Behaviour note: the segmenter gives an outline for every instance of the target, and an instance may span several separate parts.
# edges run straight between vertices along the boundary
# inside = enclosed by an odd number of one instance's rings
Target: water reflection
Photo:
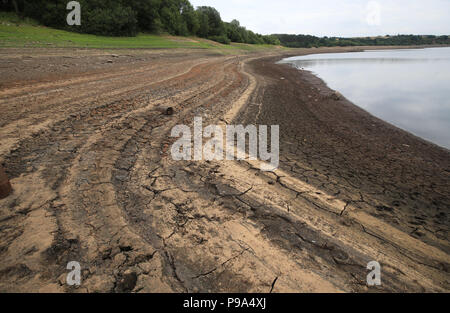
[[[449,95],[450,67],[450,48],[423,49],[392,50],[313,55],[284,59],[283,63],[291,63],[298,68],[304,68],[313,72],[321,78],[333,89],[338,90],[349,99],[374,115],[430,141],[450,149],[450,99]]]
[[[327,64],[331,65],[336,64],[355,64],[355,63],[359,64],[363,63],[380,64],[405,63],[409,63],[412,64],[417,63],[449,61],[445,59],[419,59],[397,58],[365,58],[343,59],[334,59],[326,58],[328,59],[306,60],[298,60],[289,62],[293,64],[298,68],[303,67],[310,67]]]

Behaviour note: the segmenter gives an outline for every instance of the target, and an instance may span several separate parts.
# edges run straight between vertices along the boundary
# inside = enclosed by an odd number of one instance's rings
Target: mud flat
[[[427,291],[444,292],[450,290],[448,228],[450,158],[448,151],[426,142],[373,117],[344,99],[338,99],[316,76],[274,63],[283,57],[283,51],[257,55],[226,56],[196,51],[77,51],[36,49],[17,52],[0,51],[0,142],[0,161],[4,166],[15,192],[0,203],[0,291],[107,292],[358,292]],[[280,124],[281,167],[276,172],[260,172],[257,162],[244,161],[202,162],[175,162],[170,156],[170,130],[177,124],[191,124],[195,116],[202,116],[205,124]],[[68,287],[65,281],[69,261],[78,261],[83,269],[81,287]],[[366,287],[367,263],[378,260],[382,267],[382,286]],[[291,54],[345,51],[350,49],[303,49]],[[175,107],[174,115],[166,116],[155,110],[159,106]]]

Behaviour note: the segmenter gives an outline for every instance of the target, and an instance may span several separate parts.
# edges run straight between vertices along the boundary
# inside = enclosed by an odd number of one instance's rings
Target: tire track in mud
[[[1,202],[0,238],[0,290],[107,292],[284,292],[447,291],[448,254],[417,239],[368,214],[359,207],[367,197],[350,190],[351,199],[343,198],[315,180],[332,183],[332,176],[315,170],[311,165],[284,166],[297,160],[282,154],[283,169],[262,174],[256,162],[175,162],[168,156],[174,139],[169,137],[172,127],[178,124],[191,125],[195,116],[202,116],[205,124],[224,124],[248,119],[252,123],[266,114],[264,104],[272,95],[267,91],[274,79],[254,73],[248,57],[209,58],[191,58],[173,65],[173,73],[164,77],[155,77],[160,64],[148,66],[154,70],[148,73],[141,68],[131,67],[129,72],[105,73],[96,77],[99,88],[80,102],[61,102],[51,85],[29,87],[36,92],[50,91],[56,107],[41,113],[50,122],[30,137],[17,137],[10,150],[3,148],[0,154],[16,187],[14,194]],[[80,261],[83,269],[83,285],[76,290],[64,284],[65,265],[72,260]],[[366,286],[366,264],[375,259],[382,263],[384,285],[373,290]],[[60,82],[53,87],[79,90],[94,80],[87,75],[75,81]],[[173,106],[177,112],[171,118],[153,110],[159,105]],[[120,85],[121,77],[132,80]]]
[[[280,281],[278,288],[289,291],[301,290],[318,291],[330,290],[365,291],[365,266],[372,260],[367,254],[368,247],[375,243],[368,235],[364,238],[369,244],[359,244],[350,236],[341,241],[332,240],[334,234],[322,235],[324,228],[334,229],[338,221],[331,225],[326,223],[320,227],[312,227],[306,222],[293,221],[291,217],[285,215],[283,205],[278,205],[278,214],[274,213],[274,207],[261,202],[259,194],[265,187],[256,188],[252,185],[248,185],[240,191],[230,186],[236,181],[242,182],[249,181],[246,177],[224,180],[217,174],[223,165],[217,164],[213,166],[205,164],[198,166],[189,162],[185,167],[170,165],[162,167],[155,164],[148,177],[143,177],[143,186],[147,194],[136,188],[136,180],[127,183],[133,187],[126,190],[127,195],[133,195],[127,204],[125,210],[134,209],[129,216],[131,222],[144,229],[141,233],[143,237],[151,238],[156,233],[174,279],[181,284],[180,288],[189,291],[265,291],[275,274]],[[280,269],[275,270],[273,262],[266,260],[252,273],[260,274],[257,280],[248,273],[245,283],[240,278],[243,268],[229,270],[245,252],[245,264],[261,262],[260,257],[249,251],[255,250],[244,241],[230,239],[230,233],[219,227],[232,221],[242,225],[249,217],[249,212],[253,212],[251,219],[259,228],[257,232],[265,235],[267,240],[276,246],[272,260],[280,261],[283,250],[292,253],[292,249],[304,245],[300,250],[305,252],[297,264],[289,264],[289,268],[296,268],[296,274],[285,275]],[[390,258],[386,258],[386,266],[391,269],[384,274],[388,286],[379,290],[388,291],[425,290],[434,284],[422,276],[424,287],[413,284],[411,277],[420,277],[422,268],[411,271],[408,267],[414,267],[414,263],[400,266]],[[219,247],[224,249],[211,260],[211,252],[205,254],[202,245],[208,246],[208,235],[199,237],[199,226],[204,224],[204,218],[212,230],[208,232],[218,232],[217,238],[227,238],[227,241],[215,241],[212,249]],[[312,197],[306,198],[304,194],[309,191],[298,192],[285,198],[294,197],[289,201],[293,208],[314,205],[321,209],[315,196],[320,192],[310,186]],[[172,211],[171,219],[164,218],[164,223],[170,223],[171,228],[157,222],[155,227],[147,226],[153,222],[143,212],[145,206],[148,215],[155,217],[151,212],[163,209],[166,213]],[[342,203],[333,214],[341,216],[349,204]],[[333,271],[332,285],[320,278],[329,276],[329,271]],[[277,177],[277,183],[291,192],[295,187],[288,187]],[[224,171],[225,173],[247,171],[253,167]],[[212,217],[205,210],[216,207],[216,216]],[[198,273],[198,264],[207,264],[201,268],[211,268]],[[301,282],[314,280],[315,284],[302,286]],[[116,188],[117,192],[123,191],[124,185],[120,184]],[[250,190],[257,190],[256,194],[249,198]],[[334,206],[325,200],[324,208]],[[228,259],[220,258],[226,249]],[[228,193],[222,194],[219,188],[228,189]],[[222,119],[220,115],[216,115],[212,122]],[[290,179],[289,174],[284,174],[283,179]],[[275,193],[281,186],[277,186],[271,193]],[[241,247],[241,253],[232,245]],[[378,245],[378,249],[386,249],[383,245]],[[313,271],[302,271],[305,267]],[[227,199],[225,206],[223,201],[218,199]],[[391,250],[391,257],[397,253]],[[328,216],[324,220],[334,220]],[[308,201],[301,201],[297,198],[303,198]],[[182,178],[189,174],[189,179]],[[196,248],[202,253],[195,253]],[[140,172],[144,167],[138,166]],[[263,253],[267,248],[258,251]],[[231,112],[237,113],[232,107]],[[445,255],[440,257],[445,261]]]
[[[162,77],[158,77],[159,72],[153,72],[144,80],[141,79],[137,82],[133,80],[128,82],[129,74],[122,73],[122,79],[126,81],[127,86],[123,87],[115,88],[118,82],[112,84],[104,81],[98,82],[103,87],[96,90],[92,90],[84,85],[77,88],[83,90],[75,94],[71,89],[66,93],[57,94],[58,98],[53,103],[48,101],[48,99],[37,101],[32,97],[32,101],[29,105],[33,108],[33,104],[37,103],[36,114],[30,114],[34,111],[28,112],[27,118],[23,118],[24,112],[16,112],[7,105],[3,106],[15,116],[14,118],[5,113],[6,126],[1,129],[2,136],[5,143],[2,147],[1,153],[4,154],[14,144],[18,134],[23,137],[23,128],[30,129],[32,133],[49,127],[59,119],[55,116],[62,116],[61,119],[64,120],[66,115],[78,112],[82,108],[91,109],[112,98],[120,97],[126,99],[134,96],[143,100],[142,94],[148,94],[147,101],[157,100],[151,98],[161,98],[170,97],[176,94],[178,86],[179,80],[170,80],[171,76],[178,76],[182,73],[175,74],[168,70]],[[190,76],[183,77],[189,80],[199,69],[192,71],[195,67],[205,67],[200,64],[206,62],[201,60],[192,65],[182,63],[177,65],[183,69],[186,65],[185,74],[191,72]],[[173,83],[162,88],[159,86],[169,81],[173,81]],[[10,140],[7,145],[6,139]],[[14,121],[18,119],[16,123]]]
[[[147,122],[141,121],[143,123],[142,128],[134,129],[135,133],[121,144],[114,144],[115,149],[122,147],[119,152],[119,156],[125,154],[126,156],[125,161],[119,157],[116,162],[116,169],[109,178],[113,182],[117,183],[124,180],[128,177],[128,173],[132,168],[134,156],[140,154],[140,149],[137,148],[136,139],[142,146],[146,146],[151,143],[155,150],[151,155],[153,161],[158,160],[161,143],[157,141],[163,139],[167,136],[161,138],[159,136],[153,136],[152,130],[156,128],[166,127],[161,123],[169,121],[157,122],[162,118],[157,115],[154,118]],[[119,208],[114,209],[118,215],[123,211],[121,210],[127,211],[131,204],[130,201],[137,196],[128,193],[124,198],[120,199],[120,192],[116,195]],[[216,92],[221,90],[218,86],[223,85],[227,80],[225,76],[222,80],[219,80],[216,84],[205,90],[195,90],[194,92],[197,96],[203,93],[208,95],[212,92]],[[133,250],[133,253],[139,253],[140,249],[136,247],[136,240],[135,240],[128,244],[128,256]],[[153,240],[149,241],[157,248],[160,245],[153,235]],[[114,192],[111,190],[103,190],[104,195],[109,193],[110,197],[114,197]],[[103,246],[109,249],[114,249],[114,245],[109,244]],[[117,258],[117,255],[123,255],[114,250],[113,258]],[[126,263],[128,267],[133,267],[133,261]],[[176,106],[177,110],[181,108],[184,104]],[[95,204],[95,201],[90,200],[89,203],[91,205]],[[95,199],[95,195],[91,195],[91,197],[87,196],[90,199]],[[109,229],[114,229],[113,225],[106,227]],[[107,151],[108,150],[102,147],[101,152]],[[75,203],[80,202],[81,198],[73,202]],[[105,240],[110,237],[106,236],[101,239]],[[188,101],[192,101],[192,97],[188,97]],[[179,98],[184,98],[183,95],[179,95]],[[102,219],[96,216],[97,221]],[[96,240],[96,242],[102,242],[102,240]],[[152,259],[153,257],[155,252],[152,252]],[[138,257],[143,258],[140,253]],[[91,194],[91,190],[86,193]],[[170,124],[174,125],[173,120]],[[127,121],[131,118],[127,117]],[[96,213],[97,215],[103,216],[100,214]],[[112,224],[116,223],[112,220]],[[119,292],[123,290],[115,290]],[[115,151],[110,154],[113,154],[117,151]],[[96,253],[97,248],[94,249]],[[99,221],[100,223],[105,221]],[[145,112],[140,112],[141,114]]]
[[[84,143],[94,137],[98,137],[101,143],[109,126],[102,126],[109,124],[118,129],[126,129],[131,132],[134,127],[130,127],[128,120],[132,119],[134,111],[138,115],[133,118],[145,124],[139,127],[144,127],[148,124],[155,124],[160,117],[155,113],[145,112],[151,109],[160,102],[168,102],[173,105],[174,100],[184,99],[180,105],[180,109],[191,102],[197,97],[203,97],[207,99],[216,89],[223,93],[226,89],[219,87],[224,86],[233,89],[233,78],[222,74],[230,69],[223,68],[220,62],[196,66],[185,74],[174,78],[160,84],[165,91],[174,90],[172,99],[166,95],[161,96],[160,100],[155,99],[152,104],[140,109],[131,100],[126,103],[121,100],[88,110],[83,114],[75,115],[54,126],[50,130],[46,130],[36,135],[33,139],[23,141],[19,147],[11,153],[7,159],[9,174],[13,177],[26,176],[37,171],[48,180],[48,185],[57,190],[66,179],[68,167],[79,154],[83,154]],[[81,138],[67,138],[67,134],[73,133],[80,134],[80,128],[87,125],[90,127],[83,129]],[[57,198],[50,200],[58,203],[63,209],[61,215],[67,210],[65,202]],[[74,205],[79,210],[78,214],[83,215],[80,205],[84,200],[80,198]],[[23,165],[23,159],[28,159],[34,166],[26,169]],[[93,202],[89,203],[105,206],[109,201],[94,202],[93,198],[85,197]],[[124,114],[128,114],[123,124],[117,123],[116,119]],[[223,78],[215,85],[211,84],[219,72]],[[53,245],[64,246],[64,236],[59,232],[58,235],[63,242],[57,242]],[[73,191],[75,193],[84,191],[79,183]],[[79,242],[78,237],[70,236],[72,242]],[[180,84],[188,91],[180,94]],[[107,123],[106,116],[112,116]],[[89,148],[85,154],[89,155],[91,148]],[[61,164],[56,164],[57,160],[62,160]],[[153,119],[147,114],[154,115]],[[149,122],[142,122],[148,118]],[[91,145],[98,145],[94,141]],[[135,109],[130,113],[125,112]],[[63,224],[62,229],[68,224]],[[74,163],[83,162],[79,160]],[[183,93],[187,95],[185,99]]]

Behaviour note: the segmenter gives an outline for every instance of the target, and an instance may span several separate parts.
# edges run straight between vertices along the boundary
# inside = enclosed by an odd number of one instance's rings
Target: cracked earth
[[[450,288],[450,246],[448,241],[450,196],[450,152],[417,138],[370,115],[346,100],[338,97],[312,74],[275,63],[283,56],[271,54],[229,56],[195,51],[123,50],[112,53],[94,50],[71,51],[62,49],[2,49],[0,53],[0,161],[4,166],[15,191],[0,203],[0,292],[283,292],[448,292]],[[202,116],[204,124],[241,124],[280,125],[280,168],[273,172],[260,172],[260,161],[173,161],[170,155],[171,129],[178,124],[192,125],[195,116]],[[78,261],[82,268],[82,286],[70,288],[65,282],[69,261]],[[382,268],[382,286],[366,286],[367,263],[378,261]],[[172,106],[176,113],[171,116],[161,115],[157,107]],[[329,49],[316,49],[315,53],[333,51]],[[295,55],[305,54],[308,50],[299,50]]]

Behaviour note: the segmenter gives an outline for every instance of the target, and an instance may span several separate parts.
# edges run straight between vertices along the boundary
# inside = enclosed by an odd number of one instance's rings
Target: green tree
[[[199,10],[196,11],[197,18],[199,22],[199,28],[197,32],[197,35],[200,37],[207,38],[209,34],[209,19],[207,15],[203,12]]]
[[[226,33],[228,38],[233,42],[241,43],[245,41],[242,35],[242,29],[239,22],[240,21],[234,20],[229,23],[225,23],[225,27]]]
[[[87,33],[99,35],[116,36],[136,36],[138,28],[138,23],[135,11],[130,7],[123,6],[120,2],[113,4],[112,1],[107,6],[107,1],[101,1],[99,0],[95,1],[89,0],[89,5],[87,2],[83,4],[81,31]]]
[[[225,28],[219,12],[215,9],[211,7],[203,6],[197,8],[197,13],[199,17],[200,23],[200,30],[199,35],[202,37],[226,36],[225,32]]]
[[[190,1],[184,1],[184,2],[181,8],[181,15],[187,27],[189,34],[194,35],[196,35],[200,27],[200,23],[197,15],[193,7],[189,2]]]
[[[162,31],[164,27],[161,21],[160,14],[159,15],[162,0],[131,0],[127,2],[131,8],[137,13],[136,15],[138,23],[139,30],[143,31],[147,31],[155,33],[158,33]]]

